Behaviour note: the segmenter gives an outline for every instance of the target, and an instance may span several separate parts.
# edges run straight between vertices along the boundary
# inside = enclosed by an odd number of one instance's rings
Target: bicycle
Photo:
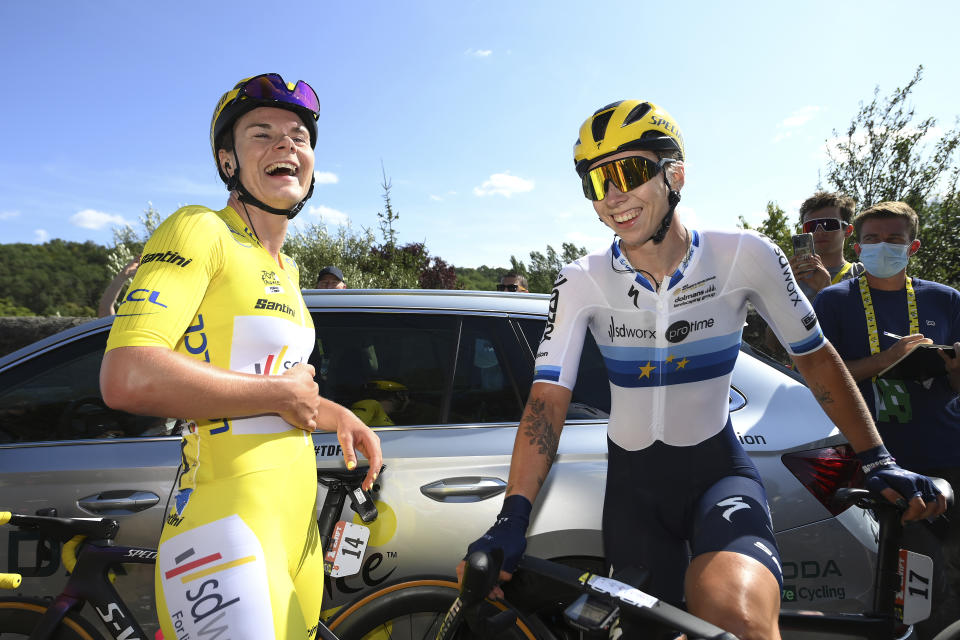
[[[832,614],[823,612],[782,610],[779,617],[781,630],[813,632],[884,640],[909,637],[913,624],[929,616],[932,561],[928,558],[900,550],[902,527],[900,520],[902,509],[864,489],[839,489],[834,498],[840,504],[874,510],[879,520],[878,553],[874,581],[875,586],[872,610],[861,614]],[[626,583],[542,559],[524,556],[513,579],[502,587],[511,603],[508,610],[521,612],[528,618],[533,614],[551,613],[543,602],[559,599],[566,607],[562,614],[567,624],[591,637],[603,637],[622,611],[628,611],[663,628],[686,634],[688,638],[734,638],[684,611],[670,606]],[[468,560],[460,596],[449,609],[435,636],[436,640],[450,640],[464,624],[481,637],[487,637],[511,621],[509,614],[499,614],[500,621],[490,622],[487,616],[472,609],[480,596],[488,594],[499,573],[499,561],[475,552]],[[568,588],[568,593],[559,598],[555,594],[530,600],[528,595],[542,591],[542,585],[530,580],[534,578],[546,578]],[[960,640],[959,620],[940,632],[933,640]],[[547,630],[553,635],[536,635],[541,640],[572,637],[555,624]],[[952,504],[954,497],[950,484],[935,477],[934,482]],[[526,579],[529,584],[513,584]]]
[[[103,640],[104,635],[79,613],[88,601],[114,640],[145,640],[147,636],[112,583],[115,569],[125,564],[156,564],[157,549],[113,545],[120,528],[117,521],[105,518],[58,518],[55,509],[45,509],[36,516],[0,512],[0,525],[7,524],[36,532],[44,538],[65,542],[61,554],[63,563],[70,575],[62,592],[52,600],[19,596],[0,598],[0,634],[5,638],[23,637],[32,640]],[[318,470],[318,482],[328,488],[318,519],[321,540],[325,550],[325,567],[331,575],[349,575],[362,559],[366,538],[354,528],[363,526],[337,521],[348,498],[363,522],[372,522],[378,514],[370,493],[360,488],[368,468],[358,468],[352,471]],[[21,585],[22,575],[0,573],[0,588],[15,589]],[[320,621],[317,638],[324,640],[340,640]]]

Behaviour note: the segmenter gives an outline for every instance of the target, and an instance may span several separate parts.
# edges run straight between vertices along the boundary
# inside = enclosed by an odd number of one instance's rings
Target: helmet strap
[[[273,207],[264,203],[256,198],[245,188],[240,179],[240,173],[239,158],[237,158],[237,166],[235,171],[232,176],[228,179],[226,186],[229,191],[238,191],[238,201],[255,206],[271,214],[285,216],[289,219],[293,219],[302,209],[308,199],[312,196],[315,185],[315,174],[312,178],[310,189],[304,198],[292,208],[288,209],[282,209]]]
[[[666,176],[666,166],[663,171],[663,179],[669,191],[668,198],[669,209],[663,218],[657,230],[650,238],[655,244],[660,244],[664,239],[671,225],[675,210],[681,198],[679,191],[672,188]]]

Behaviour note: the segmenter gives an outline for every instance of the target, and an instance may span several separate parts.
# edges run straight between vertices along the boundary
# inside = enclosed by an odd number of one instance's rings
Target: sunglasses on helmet
[[[600,165],[589,170],[583,177],[583,191],[586,198],[595,201],[603,200],[607,193],[606,182],[611,181],[621,192],[625,193],[642,185],[654,177],[663,170],[664,166],[675,160],[665,158],[657,162],[642,156],[628,156]]]
[[[237,100],[241,100],[245,97],[260,100],[269,100],[303,107],[312,112],[316,119],[319,111],[319,101],[317,95],[310,85],[303,81],[298,81],[295,85],[285,82],[278,73],[261,74],[249,79],[238,89]]]
[[[840,230],[843,226],[843,224],[841,220],[834,218],[819,218],[817,219],[810,219],[803,223],[802,228],[802,233],[812,233],[816,231],[818,227],[824,231],[828,232]]]

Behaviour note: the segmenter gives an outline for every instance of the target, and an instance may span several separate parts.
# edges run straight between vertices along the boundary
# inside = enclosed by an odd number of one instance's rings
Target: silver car
[[[469,543],[492,523],[500,506],[519,417],[532,380],[534,355],[548,314],[548,295],[447,291],[342,291],[305,291],[316,327],[317,345],[311,358],[322,394],[347,406],[370,400],[378,388],[405,388],[406,403],[393,407],[392,426],[378,427],[388,470],[380,479],[379,510],[361,572],[351,577],[329,579],[325,607],[337,607],[389,581],[412,574],[450,574]],[[65,516],[109,516],[120,521],[120,544],[156,546],[179,462],[178,421],[163,417],[135,416],[104,407],[98,388],[99,368],[111,320],[105,318],[68,330],[0,358],[0,509],[28,513],[52,507]],[[735,432],[764,478],[784,563],[784,606],[854,613],[870,608],[877,528],[872,518],[857,508],[833,511],[828,498],[833,489],[856,481],[859,465],[799,377],[745,348],[735,367],[729,401]],[[528,553],[550,558],[602,559],[600,527],[606,465],[606,419],[611,399],[600,353],[589,335],[557,459],[535,510],[529,532]],[[0,570],[24,573],[23,594],[51,595],[64,585],[58,548],[13,530],[0,546]],[[151,567],[134,564],[119,579],[119,588],[146,628],[155,629]],[[314,434],[318,469],[342,467],[344,462],[334,433]]]

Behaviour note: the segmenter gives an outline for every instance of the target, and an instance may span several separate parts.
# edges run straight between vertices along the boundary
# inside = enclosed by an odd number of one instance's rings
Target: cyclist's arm
[[[282,376],[263,376],[235,372],[216,367],[163,347],[132,346],[115,348],[105,354],[100,373],[100,384],[105,404],[113,408],[143,415],[172,416],[203,416],[227,418],[275,413],[292,425],[311,431],[319,427],[318,412],[321,401],[312,366],[304,364],[290,368]]]
[[[522,416],[515,440],[506,495],[521,494],[533,504],[540,489],[544,483],[557,453],[557,449],[572,391],[563,386],[544,382],[536,382],[532,386],[528,400]]]
[[[857,453],[882,444],[869,411],[852,378],[839,355],[831,344],[827,343],[823,347],[806,354],[793,356],[798,370],[805,380],[814,396],[830,419],[840,430]]]

